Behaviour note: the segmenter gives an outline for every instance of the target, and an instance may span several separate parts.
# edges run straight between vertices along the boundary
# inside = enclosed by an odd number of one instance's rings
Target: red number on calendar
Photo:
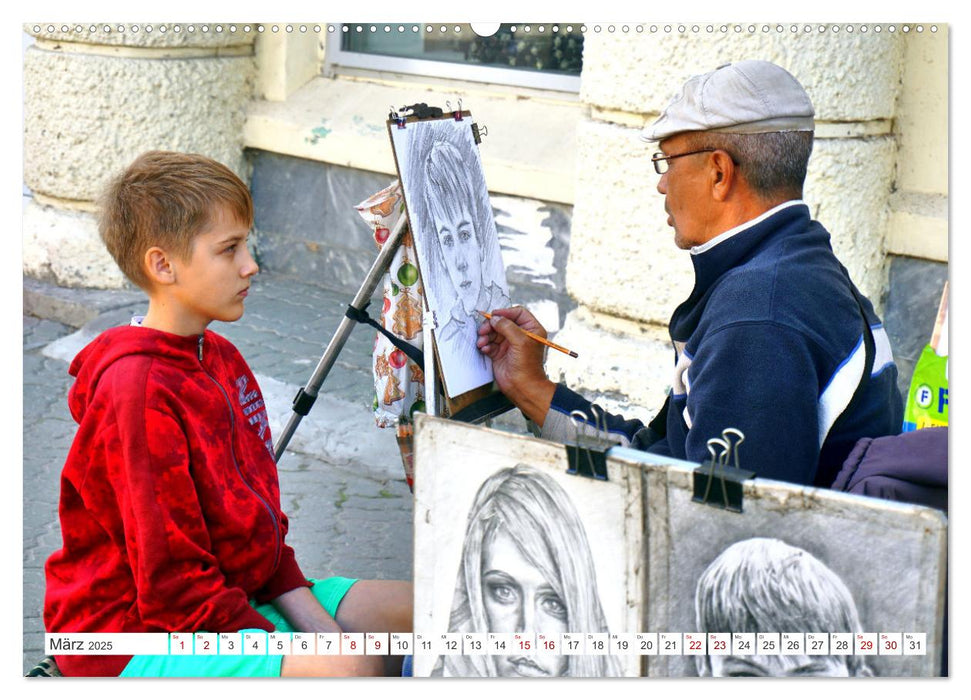
[[[862,641],[861,644],[861,649],[865,651],[870,650],[872,650],[872,646],[873,646],[871,641]]]
[[[689,643],[689,650],[701,650],[702,648],[700,640],[691,640]]]
[[[355,640],[351,640],[349,644],[349,648],[352,650],[356,650],[356,642]]]
[[[717,640],[713,642],[713,649],[716,651],[721,651],[726,650],[727,646],[725,641]]]
[[[209,650],[210,646],[209,640],[203,640],[203,649],[207,651]]]
[[[521,650],[530,650],[531,648],[531,642],[528,640],[520,640],[519,645]]]
[[[545,640],[543,644],[544,644],[544,648],[548,651],[554,651],[556,648],[556,644],[554,640]]]
[[[886,642],[885,648],[889,649],[890,650],[895,650],[897,649],[897,645],[896,641],[891,640]]]
[[[381,648],[381,644],[379,640],[375,640],[374,642],[374,646],[375,650],[380,650]]]

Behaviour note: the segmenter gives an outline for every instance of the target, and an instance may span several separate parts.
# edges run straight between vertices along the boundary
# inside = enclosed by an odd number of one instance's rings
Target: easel
[[[333,337],[328,344],[306,386],[299,390],[292,403],[293,413],[275,445],[275,461],[279,463],[302,418],[309,413],[318,396],[320,388],[334,364],[355,325],[367,316],[366,308],[383,276],[388,270],[408,228],[408,212],[403,212],[380,250]],[[514,407],[505,396],[488,385],[450,399],[442,391],[441,379],[436,370],[436,354],[432,331],[434,324],[433,314],[425,307],[423,315],[423,364],[426,412],[433,415],[443,415],[462,422],[479,423],[504,413]],[[442,118],[443,110],[422,104],[417,104],[389,114],[389,124],[403,121]],[[480,132],[473,122],[472,127],[476,143],[480,143]],[[438,400],[440,392],[444,399],[444,406],[440,407]]]

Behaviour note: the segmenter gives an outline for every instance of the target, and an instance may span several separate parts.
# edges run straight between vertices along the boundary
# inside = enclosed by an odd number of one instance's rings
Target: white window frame
[[[580,76],[570,76],[534,70],[514,69],[411,58],[406,58],[348,51],[341,48],[343,32],[339,30],[326,38],[325,61],[329,70],[346,68],[432,77],[573,93],[580,93]],[[337,24],[337,27],[356,26]]]

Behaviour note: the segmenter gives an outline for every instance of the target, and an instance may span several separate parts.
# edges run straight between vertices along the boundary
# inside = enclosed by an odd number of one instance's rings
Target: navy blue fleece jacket
[[[889,340],[869,301],[860,297],[876,345],[872,370],[853,411],[845,411],[862,378],[865,364],[862,308],[850,288],[852,283],[831,249],[829,232],[810,217],[807,205],[797,201],[782,205],[692,251],[696,282],[690,296],[674,311],[669,328],[677,357],[664,438],[657,441],[640,421],[607,414],[606,426],[614,442],[698,463],[708,458],[707,441],[731,426],[744,432],[745,440],[739,451],[740,467],[755,471],[757,476],[801,484],[830,486],[856,439],[899,433],[903,406]],[[573,429],[569,415],[577,410],[593,416],[591,403],[562,384],[557,386],[542,434],[549,439],[569,440]]]

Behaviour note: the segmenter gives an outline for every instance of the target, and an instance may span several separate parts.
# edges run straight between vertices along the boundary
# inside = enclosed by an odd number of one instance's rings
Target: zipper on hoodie
[[[279,565],[281,556],[280,525],[274,511],[264,497],[253,487],[242,473],[235,451],[235,433],[236,429],[235,414],[231,401],[225,389],[208,371],[203,363],[203,349],[204,335],[200,335],[198,341],[198,355],[200,366],[205,374],[218,388],[223,396],[228,408],[231,426],[231,452],[235,468],[241,480],[263,505],[270,516],[273,524],[275,536],[274,541],[274,571]]]

